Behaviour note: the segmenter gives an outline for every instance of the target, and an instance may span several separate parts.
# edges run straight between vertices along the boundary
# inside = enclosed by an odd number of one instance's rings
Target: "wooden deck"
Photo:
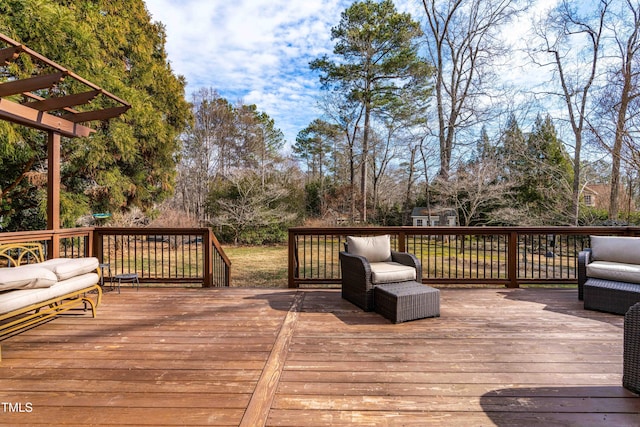
[[[217,289],[140,289],[139,293],[127,287],[121,294],[106,293],[96,319],[84,316],[63,317],[3,341],[0,368],[0,425],[112,425],[341,426],[395,426],[640,425],[640,398],[621,387],[623,317],[582,310],[574,290],[522,289],[444,289],[441,293],[441,317],[394,325],[374,313],[364,313],[341,298],[338,290]]]

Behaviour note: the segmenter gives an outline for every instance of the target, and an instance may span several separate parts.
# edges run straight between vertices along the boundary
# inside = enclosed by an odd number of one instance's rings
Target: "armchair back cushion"
[[[382,235],[378,236],[371,236],[359,237],[347,236],[347,247],[348,253],[365,257],[370,263],[383,262],[387,262],[392,260],[391,254],[390,239],[390,235]]]
[[[591,242],[592,257],[594,261],[607,261],[628,264],[640,264],[640,238],[636,237],[606,236],[590,236]]]

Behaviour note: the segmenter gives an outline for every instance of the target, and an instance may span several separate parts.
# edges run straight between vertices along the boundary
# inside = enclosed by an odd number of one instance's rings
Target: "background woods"
[[[63,215],[66,226],[74,226],[94,213],[111,212],[115,217],[137,211],[144,224],[172,211],[171,225],[193,224],[213,226],[223,240],[239,243],[280,242],[291,224],[355,224],[410,225],[413,207],[423,207],[429,212],[453,211],[458,225],[536,225],[637,223],[639,152],[638,146],[640,6],[637,0],[604,0],[575,6],[575,2],[559,1],[548,11],[534,1],[492,0],[356,1],[347,6],[329,34],[333,50],[310,57],[309,66],[323,90],[314,107],[320,114],[300,129],[294,141],[287,141],[270,113],[239,99],[225,99],[213,88],[197,88],[185,99],[185,79],[172,71],[165,51],[166,35],[162,23],[152,22],[143,1],[69,0],[8,0],[0,3],[0,30],[128,100],[134,107],[123,117],[98,126],[98,132],[90,138],[63,143]],[[46,165],[45,136],[0,121],[0,225],[7,230],[42,228]],[[12,72],[31,73],[30,64],[20,61]],[[535,71],[522,76],[514,61]],[[6,79],[9,69],[0,65],[0,79]]]

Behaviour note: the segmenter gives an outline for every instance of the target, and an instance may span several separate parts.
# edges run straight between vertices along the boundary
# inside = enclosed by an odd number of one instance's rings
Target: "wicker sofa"
[[[584,301],[584,308],[624,315],[632,305],[640,301],[640,238],[636,237],[606,236],[591,236],[591,247],[579,252],[578,263],[578,298]]]
[[[69,258],[57,258],[44,261],[42,245],[36,243],[18,244],[0,245],[0,258],[7,267],[0,267],[0,337],[11,335],[23,329],[45,321],[60,314],[75,308],[90,309],[94,318],[96,307],[100,304],[102,293],[99,283],[98,259],[93,257],[68,259]]]
[[[624,342],[623,365],[623,386],[637,394],[640,394],[640,303],[637,303],[629,309],[625,315],[624,326]]]

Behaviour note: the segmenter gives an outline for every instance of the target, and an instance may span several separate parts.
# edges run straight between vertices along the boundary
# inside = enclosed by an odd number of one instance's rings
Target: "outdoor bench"
[[[640,238],[636,237],[608,236],[591,236],[591,247],[580,252],[578,258],[578,298],[584,301],[584,308],[624,315],[632,305],[640,301]]]
[[[7,267],[0,267],[0,337],[10,335],[75,308],[90,309],[93,317],[95,317],[95,309],[100,304],[102,293],[99,283],[98,259],[93,257],[79,258],[56,258],[45,261],[42,245],[38,243],[14,243],[0,245],[0,259],[6,263]]]

